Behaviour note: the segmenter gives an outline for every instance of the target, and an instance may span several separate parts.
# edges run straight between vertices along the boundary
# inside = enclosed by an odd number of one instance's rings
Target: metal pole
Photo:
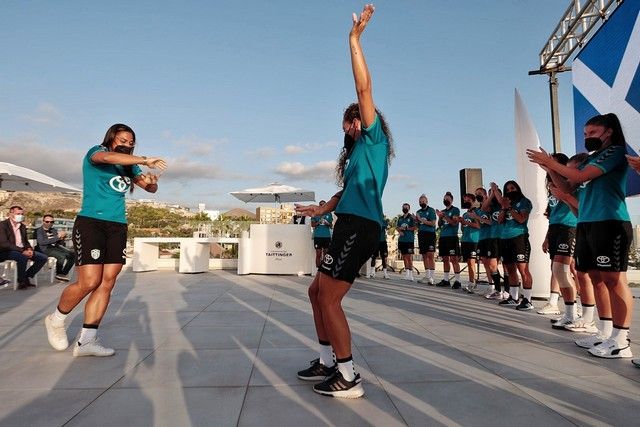
[[[552,125],[553,145],[553,149],[554,153],[561,152],[561,147],[560,124],[559,117],[558,94],[558,82],[555,71],[549,72],[549,87],[550,95],[551,115]]]

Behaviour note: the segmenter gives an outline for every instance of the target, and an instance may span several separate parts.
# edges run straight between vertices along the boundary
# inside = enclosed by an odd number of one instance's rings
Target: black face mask
[[[422,209],[426,209],[427,205],[428,204],[422,203],[421,202],[420,206]]]
[[[451,205],[451,201],[447,200],[449,199],[444,199],[443,202],[443,204],[447,207]]]
[[[463,208],[467,209],[471,208],[472,204],[469,202],[463,202],[462,205]]]
[[[409,212],[409,209],[407,208],[403,208],[402,211],[405,215],[406,214]]]
[[[133,147],[129,147],[124,145],[117,145],[113,150],[113,152],[121,153],[126,154],[131,154],[132,150],[133,152]]]
[[[603,142],[600,138],[596,137],[588,137],[590,138],[585,138],[585,149],[589,152],[598,151],[601,147],[602,149]]]
[[[484,200],[484,196],[480,195],[476,195],[475,197],[477,202],[482,203]]]
[[[347,153],[347,155],[350,155],[355,143],[355,139],[349,135],[345,133],[344,140],[344,147]]]

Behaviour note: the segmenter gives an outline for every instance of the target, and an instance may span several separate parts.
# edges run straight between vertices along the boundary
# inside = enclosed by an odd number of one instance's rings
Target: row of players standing
[[[415,245],[414,230],[418,230],[418,247],[423,259],[425,273],[417,282],[473,292],[476,287],[476,259],[479,255],[489,276],[490,287],[488,295],[493,299],[501,299],[524,310],[532,310],[531,299],[532,278],[528,265],[531,248],[529,243],[527,222],[532,208],[532,202],[524,196],[517,182],[508,180],[501,191],[493,182],[488,192],[481,186],[472,193],[463,194],[463,214],[453,203],[453,195],[448,191],[442,200],[445,207],[441,210],[428,206],[428,199],[424,194],[419,197],[420,209],[411,215],[409,203],[402,204],[403,214],[397,219],[396,230],[400,233],[398,248],[403,257],[405,272],[403,279],[414,281],[412,258]],[[436,242],[436,228],[439,228],[438,252],[443,261],[444,278],[435,285],[434,278]],[[508,277],[517,278],[519,274],[523,288],[524,299],[518,306],[519,287],[509,285]],[[469,281],[463,285],[460,278],[460,255],[468,265]],[[498,271],[498,260],[502,257],[505,272],[502,277]],[[458,234],[462,225],[462,236],[459,241]],[[452,267],[454,283],[450,283]],[[504,291],[500,283],[503,278]]]

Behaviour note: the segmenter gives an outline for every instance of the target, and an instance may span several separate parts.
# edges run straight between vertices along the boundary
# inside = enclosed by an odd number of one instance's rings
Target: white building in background
[[[206,207],[205,203],[199,203],[198,206],[198,213],[206,213],[212,221],[213,221],[217,220],[220,215],[220,210],[207,210]]]

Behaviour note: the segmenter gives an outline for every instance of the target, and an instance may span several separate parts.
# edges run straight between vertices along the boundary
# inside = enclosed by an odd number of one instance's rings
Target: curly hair
[[[376,108],[375,110],[379,118],[383,133],[384,133],[387,138],[388,142],[387,163],[390,164],[395,155],[392,135],[387,122],[383,114]],[[340,187],[344,184],[343,177],[346,163],[350,153],[344,146],[339,155],[335,170],[335,174],[337,183]],[[361,119],[360,115],[359,104],[357,103],[351,103],[345,110],[343,116],[343,122],[353,122],[354,119]]]

